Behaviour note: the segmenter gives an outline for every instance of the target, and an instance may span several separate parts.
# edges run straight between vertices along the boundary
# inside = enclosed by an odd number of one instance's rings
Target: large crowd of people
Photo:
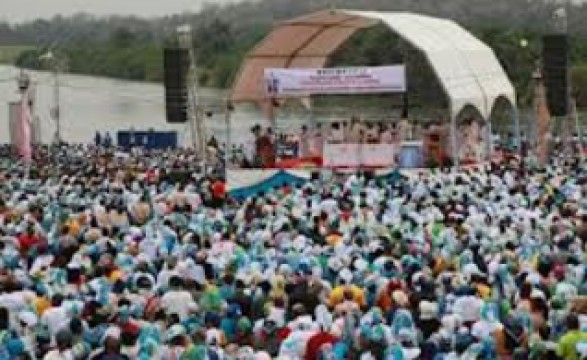
[[[190,160],[194,155],[184,150],[132,153],[121,157],[99,148],[64,146],[36,151],[34,164],[24,167],[1,148],[0,183],[0,359],[156,359],[169,360],[362,359],[463,359],[587,359],[586,305],[587,285],[585,247],[587,240],[587,166],[579,159],[554,159],[548,166],[538,167],[523,163],[495,163],[457,171],[453,169],[380,177],[367,173],[324,176],[296,186],[285,184],[247,199],[232,199],[221,176],[191,175]]]

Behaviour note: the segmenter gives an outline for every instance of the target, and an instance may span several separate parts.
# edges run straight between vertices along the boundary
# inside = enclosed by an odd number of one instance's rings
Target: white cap
[[[18,314],[18,318],[20,322],[24,323],[29,327],[33,328],[32,327],[36,326],[38,322],[38,318],[37,317],[33,312],[27,311],[22,311]]]

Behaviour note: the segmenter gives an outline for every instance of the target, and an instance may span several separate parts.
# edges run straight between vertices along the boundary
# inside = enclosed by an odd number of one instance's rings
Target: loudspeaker
[[[547,96],[547,100],[550,113],[553,116],[566,116],[568,112],[569,86],[568,67],[568,37],[563,34],[555,34],[551,35],[547,35],[543,37],[543,70]]]
[[[168,123],[185,123],[188,119],[188,75],[190,63],[189,53],[187,49],[173,48],[166,48],[164,51],[164,81],[165,91],[166,117]]]

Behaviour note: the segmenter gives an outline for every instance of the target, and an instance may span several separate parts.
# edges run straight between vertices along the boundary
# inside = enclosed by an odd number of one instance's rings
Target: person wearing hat
[[[481,312],[481,319],[473,324],[471,331],[472,336],[479,340],[483,340],[493,336],[494,333],[502,328],[502,325],[499,320],[499,315],[497,305],[493,303],[486,302],[482,307]]]
[[[346,301],[345,293],[349,295],[350,301],[353,301],[359,307],[357,308],[363,309],[366,305],[365,295],[363,289],[353,284],[352,283],[352,274],[348,269],[344,269],[340,274],[341,284],[333,289],[332,290],[328,298],[328,305],[332,308],[336,308],[336,306]]]
[[[334,311],[335,314],[341,316],[345,316],[353,314],[360,314],[360,308],[359,304],[355,300],[355,295],[350,287],[344,290],[343,295],[343,301],[335,306]]]
[[[419,311],[417,323],[418,328],[421,332],[424,339],[429,339],[432,335],[438,331],[441,325],[439,317],[439,307],[438,303],[426,300],[422,300],[419,304]]]
[[[253,346],[254,342],[253,329],[253,325],[250,319],[245,316],[241,316],[238,321],[236,327],[236,331],[234,341],[234,343],[240,346]]]
[[[180,324],[174,324],[169,327],[165,336],[166,344],[161,350],[161,359],[170,360],[177,359],[181,359],[182,354],[184,353],[187,347],[188,343],[187,335],[186,330],[184,326]]]
[[[37,326],[38,322],[38,318],[34,312],[23,310],[18,315],[19,328],[18,332],[19,336],[23,343],[25,349],[27,353],[31,354],[35,353],[37,347],[36,340],[36,334],[35,330]]]

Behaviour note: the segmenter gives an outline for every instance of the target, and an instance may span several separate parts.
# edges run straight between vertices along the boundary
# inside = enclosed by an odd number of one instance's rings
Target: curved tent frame
[[[453,21],[409,13],[338,10],[323,10],[281,23],[260,43],[249,53],[242,65],[232,89],[230,99],[232,103],[247,102],[255,102],[264,107],[272,102],[265,92],[263,79],[265,68],[320,68],[325,66],[329,56],[333,53],[357,31],[382,23],[424,54],[449,99],[452,131],[451,140],[453,149],[456,149],[455,125],[458,114],[468,105],[475,107],[486,121],[490,124],[490,116],[495,103],[499,97],[506,98],[512,107],[518,133],[516,98],[515,90],[499,62],[492,49]]]

